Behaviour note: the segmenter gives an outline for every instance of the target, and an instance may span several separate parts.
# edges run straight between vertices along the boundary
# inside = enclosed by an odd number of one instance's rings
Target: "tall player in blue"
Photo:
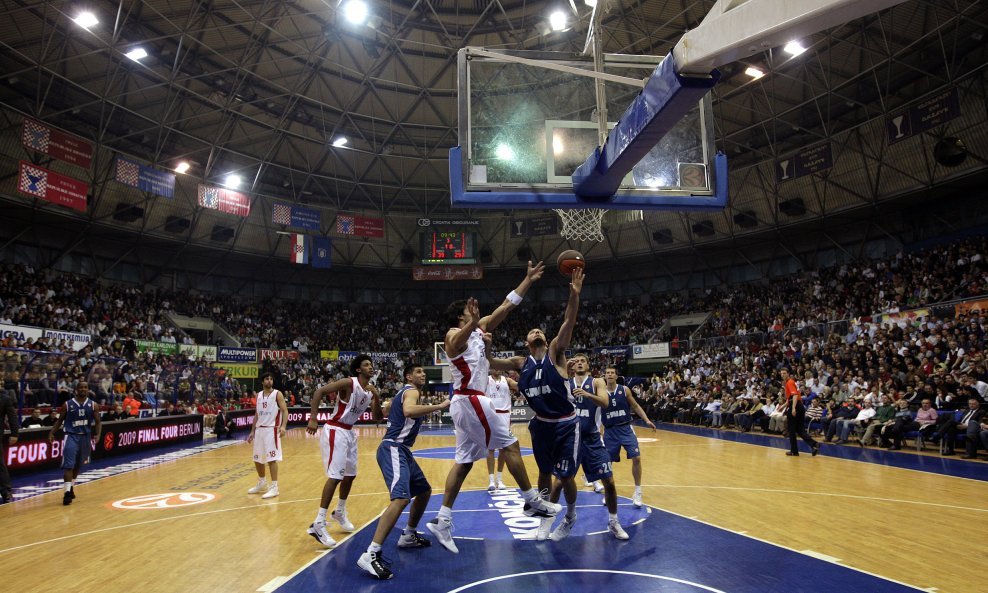
[[[69,505],[75,499],[74,486],[82,466],[88,463],[92,449],[91,442],[92,434],[99,440],[101,432],[101,420],[94,401],[89,399],[88,382],[81,381],[77,384],[74,398],[67,401],[61,410],[60,416],[54,423],[49,434],[49,442],[53,442],[56,431],[64,425],[65,440],[63,446],[63,457],[62,461],[64,494],[63,505]]]
[[[647,416],[628,389],[618,383],[617,369],[611,365],[605,369],[605,383],[609,404],[604,410],[602,421],[604,428],[604,443],[612,462],[619,462],[621,449],[625,449],[627,457],[632,460],[632,471],[635,487],[633,498],[633,505],[640,508],[643,504],[641,485],[642,473],[639,444],[632,426],[633,412],[655,431],[655,425]]]
[[[545,333],[539,328],[528,331],[526,343],[530,353],[529,357],[516,356],[509,359],[491,359],[491,369],[520,371],[518,388],[536,414],[529,424],[533,451],[539,470],[538,487],[541,492],[551,490],[553,476],[557,479],[567,502],[567,512],[562,524],[571,527],[576,519],[577,486],[574,479],[580,463],[580,426],[573,403],[569,399],[567,360],[564,353],[571,340],[576,321],[584,275],[582,269],[575,269],[571,277],[569,296],[563,322],[555,338],[547,344]],[[543,517],[540,532],[547,533],[555,517]]]
[[[425,510],[431,496],[432,488],[413,456],[411,449],[416,439],[425,415],[449,407],[450,403],[448,399],[437,405],[424,405],[418,403],[426,382],[426,374],[423,367],[408,363],[403,372],[406,383],[390,401],[386,432],[377,452],[377,460],[390,493],[391,503],[379,519],[372,542],[358,560],[358,566],[378,579],[385,580],[394,576],[381,554],[383,544],[409,502],[413,498],[407,524],[397,543],[399,548],[426,548],[432,544],[417,532],[416,528]]]

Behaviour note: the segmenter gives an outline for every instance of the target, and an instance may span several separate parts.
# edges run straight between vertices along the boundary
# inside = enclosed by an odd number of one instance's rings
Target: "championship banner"
[[[412,273],[413,280],[420,281],[447,281],[470,280],[479,280],[483,278],[483,266],[479,265],[465,265],[463,266],[413,266]]]
[[[271,350],[261,349],[259,352],[261,361],[268,360],[276,361],[285,360],[297,361],[301,358],[299,352],[292,350]]]
[[[326,360],[333,361],[338,360],[340,353],[338,350],[320,350],[320,360]]]
[[[309,230],[319,231],[321,227],[321,212],[317,210],[279,202],[275,202],[272,207],[272,223],[301,228]]]
[[[670,354],[670,346],[668,342],[638,345],[633,345],[632,350],[633,359],[669,358]]]
[[[62,132],[43,123],[30,119],[25,119],[23,124],[22,143],[24,147],[40,152],[59,160],[88,169],[91,164],[93,153],[93,144],[75,136]]]
[[[122,184],[167,198],[174,198],[176,175],[158,170],[117,155],[115,162],[115,181]]]
[[[955,304],[955,315],[959,316],[966,314],[988,311],[988,299],[980,299],[982,300],[971,301]]]
[[[954,87],[922,100],[916,104],[890,115],[886,124],[887,139],[890,145],[941,125],[961,115],[960,99],[956,87]]]
[[[336,231],[338,234],[374,238],[384,238],[384,219],[374,218],[368,218],[350,215],[338,215],[336,219]]]
[[[288,413],[288,426],[303,426],[308,424],[311,417],[311,408],[305,407],[290,407]],[[321,423],[332,419],[332,411],[328,408],[321,408],[317,414],[317,421]],[[358,418],[357,424],[374,423],[371,411],[366,409]]]
[[[256,379],[259,375],[259,366],[255,364],[223,364],[220,368],[226,370],[229,377],[239,379]]]
[[[509,227],[510,237],[515,238],[554,235],[558,234],[557,226],[558,218],[553,215],[548,217],[544,217],[520,219],[512,219]]]
[[[219,346],[217,353],[217,360],[221,362],[253,363],[257,363],[257,350],[253,348]]]
[[[198,197],[198,205],[204,208],[216,210],[226,213],[236,215],[242,217],[248,217],[250,210],[250,199],[248,195],[235,191],[208,185],[199,184],[197,193]]]
[[[18,184],[18,190],[22,193],[83,212],[87,210],[87,196],[89,188],[88,184],[21,160]]]

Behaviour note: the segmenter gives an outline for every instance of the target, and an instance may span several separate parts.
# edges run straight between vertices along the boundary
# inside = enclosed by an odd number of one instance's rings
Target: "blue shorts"
[[[404,445],[388,441],[382,441],[378,448],[377,455],[377,460],[390,493],[391,500],[400,499],[410,499],[421,494],[432,490],[431,486],[414,458],[410,449]]]
[[[63,446],[63,451],[61,469],[66,470],[76,469],[89,462],[91,451],[91,438],[89,434],[66,434]]]
[[[580,448],[579,423],[576,417],[571,419],[558,422],[549,422],[534,418],[529,423],[529,428],[532,440],[532,448],[540,473],[550,473],[559,478],[567,478],[575,476],[580,463]]]
[[[627,424],[609,427],[605,427],[604,438],[604,444],[612,462],[620,462],[621,447],[625,448],[627,459],[633,459],[640,456],[639,444],[635,433],[630,423]]]
[[[611,460],[598,432],[591,435],[585,435],[581,440],[581,446],[582,466],[586,479],[591,482],[606,478],[612,477]]]

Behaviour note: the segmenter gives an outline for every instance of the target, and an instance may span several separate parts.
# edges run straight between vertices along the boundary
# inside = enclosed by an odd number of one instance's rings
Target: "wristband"
[[[518,294],[513,290],[506,296],[506,300],[507,300],[516,306],[520,305],[523,300],[522,296]]]

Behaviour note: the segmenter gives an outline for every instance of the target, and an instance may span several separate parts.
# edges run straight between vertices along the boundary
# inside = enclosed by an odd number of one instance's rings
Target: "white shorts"
[[[258,463],[265,463],[282,461],[282,455],[281,440],[279,437],[279,427],[266,427],[258,426],[255,430],[255,434],[253,442],[253,460]]]
[[[511,430],[511,413],[510,409],[506,412],[496,412],[496,417],[497,421],[503,424],[508,433],[514,436]]]
[[[490,399],[481,395],[454,395],[451,402],[450,411],[454,426],[456,439],[455,463],[461,464],[474,462],[486,458],[488,450],[498,450],[509,446],[518,440],[509,431],[510,414],[497,414]],[[509,422],[505,423],[499,416],[509,416]]]
[[[357,471],[357,435],[351,430],[325,424],[321,432],[319,439],[322,456],[323,466],[327,477],[340,480],[347,476],[355,476]]]

